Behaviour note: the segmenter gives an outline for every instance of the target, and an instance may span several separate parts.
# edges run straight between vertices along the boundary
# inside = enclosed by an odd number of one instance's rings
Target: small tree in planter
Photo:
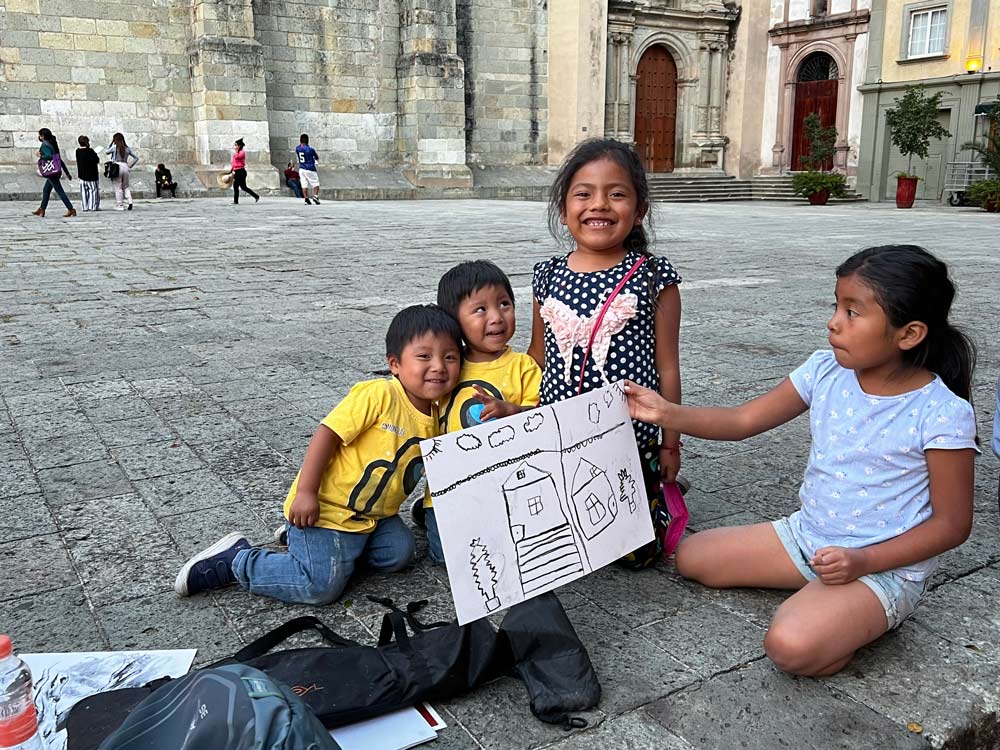
[[[830,197],[841,197],[845,194],[846,182],[843,175],[835,172],[819,171],[823,164],[833,157],[838,132],[835,127],[823,127],[818,113],[813,112],[804,119],[805,136],[809,144],[809,153],[801,159],[808,170],[793,174],[792,187],[794,193],[806,197],[811,205],[825,205]]]
[[[897,174],[897,186],[896,203],[899,208],[911,208],[915,197],[917,181],[921,178],[912,173],[912,160],[914,156],[924,159],[928,157],[930,140],[950,137],[950,132],[937,121],[942,91],[928,98],[920,87],[912,86],[906,89],[902,98],[895,99],[895,106],[886,111],[886,121],[890,131],[891,142],[908,160],[906,172]]]
[[[977,153],[992,174],[990,178],[972,183],[966,192],[969,199],[974,203],[983,207],[989,212],[1000,212],[1000,102],[995,102],[987,115],[989,123],[987,130],[985,143],[970,142],[963,145],[962,150],[971,150]]]

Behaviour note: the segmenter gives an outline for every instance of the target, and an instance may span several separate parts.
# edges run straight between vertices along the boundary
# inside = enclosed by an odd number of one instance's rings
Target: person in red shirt
[[[247,172],[245,167],[246,163],[246,153],[244,150],[244,142],[241,138],[234,142],[234,152],[231,163],[231,172],[234,176],[233,186],[234,194],[234,204],[239,204],[239,193],[240,189],[253,197],[256,203],[261,197],[246,185],[246,180]]]
[[[293,167],[292,161],[288,163],[284,171],[284,176],[286,180],[286,184],[293,192],[296,197],[301,199],[303,196],[299,174]]]

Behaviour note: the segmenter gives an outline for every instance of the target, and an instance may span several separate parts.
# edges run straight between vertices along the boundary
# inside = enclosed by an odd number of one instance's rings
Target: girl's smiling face
[[[624,242],[633,228],[641,224],[647,209],[645,205],[640,206],[634,186],[627,170],[611,158],[604,157],[585,164],[572,176],[562,212],[562,220],[575,240],[578,250],[599,254],[624,253]]]

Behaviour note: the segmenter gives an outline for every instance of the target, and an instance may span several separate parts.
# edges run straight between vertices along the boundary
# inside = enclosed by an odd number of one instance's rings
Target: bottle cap
[[[10,656],[12,652],[12,643],[10,637],[5,634],[0,634],[0,659]]]

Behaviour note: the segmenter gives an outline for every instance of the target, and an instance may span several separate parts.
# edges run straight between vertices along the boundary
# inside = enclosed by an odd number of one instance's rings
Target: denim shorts
[[[897,629],[913,612],[925,593],[928,581],[910,581],[891,571],[887,571],[861,576],[857,580],[870,588],[877,597],[884,608],[889,630]],[[808,582],[819,577],[809,564],[809,560],[800,548],[794,537],[788,518],[783,518],[772,522],[774,530],[796,568]]]

